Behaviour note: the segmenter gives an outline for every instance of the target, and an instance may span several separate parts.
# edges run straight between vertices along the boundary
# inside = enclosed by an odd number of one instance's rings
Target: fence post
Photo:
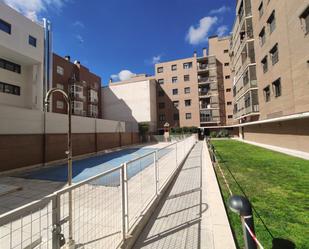
[[[157,155],[157,151],[155,151],[154,154],[154,161],[155,175],[155,179],[156,191],[156,195],[159,195],[159,185],[158,187],[159,183],[158,170],[158,164]]]
[[[52,199],[52,228],[53,226],[52,233],[52,248],[55,249],[60,249],[60,236],[61,232],[60,219],[60,197],[58,194],[53,198]]]
[[[124,163],[121,168],[121,177],[122,195],[122,226],[123,240],[125,244],[129,228],[128,205],[128,188],[127,169],[127,163]]]
[[[228,203],[229,208],[234,212],[240,215],[242,224],[244,240],[245,245],[245,249],[257,249],[257,245],[253,236],[255,236],[254,224],[252,210],[251,205],[248,199],[242,196],[241,196],[234,195],[229,198]],[[251,237],[250,230],[252,232],[252,236]],[[250,231],[248,231],[249,228]]]

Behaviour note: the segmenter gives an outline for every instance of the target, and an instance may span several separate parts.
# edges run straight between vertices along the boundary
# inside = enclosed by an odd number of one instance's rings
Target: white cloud
[[[226,35],[227,31],[228,31],[228,27],[225,25],[221,25],[223,26],[218,27],[217,32],[218,36],[222,36]]]
[[[77,21],[74,22],[73,25],[74,26],[81,28],[85,28],[84,22],[83,24],[82,22],[77,20]]]
[[[132,78],[132,77],[136,75],[136,74],[132,72],[129,70],[123,70],[121,71],[117,74],[115,74],[111,75],[111,78],[116,81],[120,80],[121,81],[128,80]]]
[[[218,18],[216,17],[212,17],[208,16],[203,18],[199,21],[199,23],[196,27],[192,25],[189,29],[188,33],[187,34],[186,39],[190,44],[194,45],[207,41],[207,37],[209,32],[213,26],[214,25],[218,22]]]
[[[24,15],[30,19],[34,21],[38,21],[39,17],[39,16],[42,12],[46,12],[49,8],[53,8],[58,10],[62,8],[64,4],[68,0],[0,0],[0,2],[3,2],[16,10]]]
[[[80,43],[82,43],[80,44],[84,43],[84,40],[82,36],[78,34],[78,35],[75,36],[76,38],[79,42]]]
[[[156,55],[158,56],[153,56],[152,59],[152,64],[156,64],[160,62],[161,60],[161,55]]]
[[[230,11],[231,9],[231,8],[227,6],[223,6],[217,9],[214,9],[209,12],[211,15],[218,14],[222,14]]]

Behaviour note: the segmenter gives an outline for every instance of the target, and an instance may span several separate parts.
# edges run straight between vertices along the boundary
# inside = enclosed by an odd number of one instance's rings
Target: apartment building
[[[44,27],[30,20],[6,5],[0,2],[0,104],[10,106],[22,108],[43,110],[43,84],[44,52]]]
[[[224,110],[223,115],[225,118],[225,125],[229,126],[234,124],[233,113],[233,90],[232,92],[233,86],[232,73],[231,71],[229,51],[230,45],[230,36],[224,37],[213,36],[209,38],[209,55],[213,55],[216,56],[219,65],[222,69],[223,75],[222,79],[223,81],[223,91],[218,92],[223,95],[222,98],[224,100],[221,107],[220,106],[221,110]]]
[[[192,57],[171,61],[159,63],[155,65],[155,77],[158,83],[157,93],[158,113],[158,128],[162,128],[166,122],[170,124],[170,127],[177,127],[192,126],[201,127],[225,125],[225,110],[219,106],[224,106],[224,97],[220,93],[224,91],[223,80],[223,73],[221,63],[217,60],[215,55],[208,56],[205,48],[202,56],[198,57],[196,51]]]
[[[102,88],[102,112],[105,119],[124,121],[131,125],[128,129],[136,128],[138,123],[148,123],[150,132],[157,132],[157,109],[156,90],[157,84],[154,77],[149,77],[144,74],[137,75],[128,80],[117,82],[110,82],[108,86]]]
[[[235,123],[242,123],[259,120],[259,108],[258,89],[256,67],[255,43],[256,39],[254,32],[254,28],[252,6],[251,0],[238,0],[236,8],[236,18],[234,24],[230,41],[230,46],[231,68],[233,74],[233,78],[234,118],[237,122]]]
[[[62,57],[56,54],[53,54],[53,87],[61,89],[70,94],[72,101],[72,114],[74,115],[97,118],[102,118],[101,109],[101,78],[90,71],[78,61],[72,62],[70,56]],[[55,93],[52,99],[52,111],[58,113],[67,113],[67,107],[66,103],[61,94]]]

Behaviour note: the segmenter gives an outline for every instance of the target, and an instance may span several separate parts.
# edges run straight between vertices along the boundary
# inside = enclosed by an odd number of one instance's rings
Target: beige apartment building
[[[240,127],[240,136],[247,140],[278,146],[305,152],[309,152],[309,20],[309,0],[282,0],[278,1],[270,0],[237,0],[236,18],[231,39],[231,65],[234,81],[234,115]]]
[[[192,57],[171,61],[159,63],[155,65],[155,77],[158,83],[157,95],[158,113],[158,129],[162,128],[166,122],[170,124],[170,127],[179,127],[190,126],[203,127],[223,125],[226,124],[224,87],[222,62],[218,61],[215,55],[208,55],[205,48],[201,57],[198,57],[196,51]]]

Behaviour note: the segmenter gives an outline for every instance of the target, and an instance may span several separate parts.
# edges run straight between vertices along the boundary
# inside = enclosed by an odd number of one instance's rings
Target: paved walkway
[[[239,141],[257,146],[271,150],[282,153],[300,158],[307,160],[309,160],[309,153],[308,153],[301,151],[285,148],[271,145],[260,143],[255,142],[246,140],[238,139],[239,138],[234,138],[234,139]]]
[[[177,178],[154,213],[135,244],[134,249],[142,248],[179,249],[197,248],[214,249],[232,249],[236,248],[234,242],[215,175],[206,146],[206,142],[199,142],[193,149],[180,172]]]

